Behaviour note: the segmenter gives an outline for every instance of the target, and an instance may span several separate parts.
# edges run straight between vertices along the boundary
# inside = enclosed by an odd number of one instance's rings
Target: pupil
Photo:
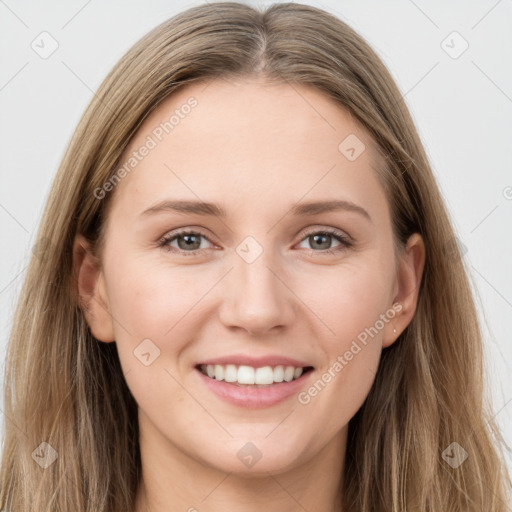
[[[315,243],[319,240],[317,239],[320,238],[326,239],[330,238],[330,235],[321,235],[318,234],[313,236]],[[320,247],[323,249],[328,249],[329,244],[328,242],[324,242],[324,247]],[[322,245],[321,242],[320,245]]]
[[[178,238],[178,244],[180,247],[180,249],[187,248],[189,248],[195,244],[197,245],[198,242],[192,239],[197,238],[197,235],[191,234],[187,234],[189,235],[182,235],[182,236]],[[182,240],[186,241],[182,244],[181,242]],[[199,248],[197,247],[192,247],[195,248]],[[200,241],[199,244],[200,246]]]

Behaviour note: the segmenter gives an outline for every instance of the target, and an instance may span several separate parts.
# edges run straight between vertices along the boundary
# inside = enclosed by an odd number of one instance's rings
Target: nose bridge
[[[267,301],[273,299],[276,293],[279,293],[278,287],[279,283],[271,269],[277,267],[276,258],[272,256],[270,247],[260,255],[253,261],[246,261],[242,256],[235,259],[234,277],[241,287],[241,291],[244,290],[244,296],[249,297],[255,301],[264,297]]]
[[[236,252],[233,256],[233,269],[228,279],[227,294],[223,299],[221,310],[221,319],[226,326],[238,326],[252,333],[261,333],[278,326],[282,326],[293,322],[293,295],[283,283],[284,278],[279,276],[279,262],[272,248],[263,246],[249,237],[236,247]]]

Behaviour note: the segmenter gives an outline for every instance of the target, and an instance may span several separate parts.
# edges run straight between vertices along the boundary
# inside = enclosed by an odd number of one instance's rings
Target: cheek
[[[325,429],[333,434],[351,419],[363,403],[373,383],[380,359],[383,330],[392,317],[390,313],[389,292],[391,288],[391,271],[386,262],[382,260],[347,267],[335,269],[327,280],[325,287],[310,287],[307,302],[314,312],[329,329],[325,329],[318,346],[325,352],[325,362],[318,372],[317,379],[299,398],[299,402],[306,407],[313,407],[315,412],[327,418]]]
[[[114,326],[115,337],[120,361],[127,384],[138,404],[145,412],[153,411],[170,423],[184,401],[190,399],[183,387],[178,384],[182,381],[181,369],[176,365],[198,326],[194,319],[200,307],[199,299],[211,288],[211,279],[199,277],[197,271],[182,269],[169,267],[153,261],[145,261],[141,258],[115,259],[106,272],[109,277],[107,285]]]
[[[168,261],[133,256],[129,258],[112,258],[110,266],[106,269],[108,292],[114,323],[114,331],[120,360],[127,383],[138,401],[148,405],[155,401],[160,391],[172,395],[174,405],[185,399],[186,395],[173,376],[179,380],[190,371],[191,360],[185,356],[190,341],[197,338],[205,318],[204,307],[208,306],[208,293],[219,278],[211,268],[194,265],[171,266]]]
[[[121,338],[125,338],[128,330],[133,340],[148,338],[168,343],[169,339],[176,339],[175,332],[179,330],[182,319],[191,314],[201,298],[211,287],[211,280],[196,269],[191,266],[183,268],[171,267],[147,258],[134,258],[124,261],[119,259],[109,270],[108,292],[113,315],[127,328],[114,327]]]
[[[313,271],[310,276],[303,275],[300,279],[297,293],[304,301],[325,327],[323,339],[328,341],[329,352],[342,352],[350,347],[350,342],[361,334],[364,339],[365,329],[372,327],[391,306],[389,300],[392,283],[392,274],[387,264],[368,259],[367,262],[359,262],[338,267],[323,273],[320,281]],[[372,339],[380,339],[382,332],[382,322],[378,322],[379,333]]]

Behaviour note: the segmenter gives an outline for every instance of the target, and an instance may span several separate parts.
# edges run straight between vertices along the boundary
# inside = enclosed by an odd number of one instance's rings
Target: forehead
[[[253,202],[260,205],[265,198],[274,203],[288,197],[292,203],[309,194],[325,195],[337,190],[354,195],[366,193],[369,197],[382,194],[373,169],[376,155],[371,138],[349,113],[321,91],[299,84],[271,83],[249,79],[216,79],[185,86],[168,97],[148,116],[125,152],[121,165],[131,162],[129,174],[116,186],[115,200],[125,202],[125,207],[142,209],[162,195],[228,202],[236,197],[240,203]]]

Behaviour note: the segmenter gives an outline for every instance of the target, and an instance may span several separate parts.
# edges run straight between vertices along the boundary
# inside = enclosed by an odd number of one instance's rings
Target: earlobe
[[[75,281],[75,293],[79,306],[83,313],[94,337],[100,341],[109,342],[114,341],[114,336],[113,325],[104,278],[100,263],[92,251],[90,243],[81,235],[77,235],[74,242],[73,251],[73,273]]]
[[[393,320],[388,324],[388,328],[383,340],[383,349],[396,341],[400,334],[408,326],[412,319],[416,310],[425,262],[425,249],[424,242],[420,234],[414,232],[409,238],[399,261],[397,279],[397,292],[393,302],[393,309],[399,310]],[[399,308],[394,306],[398,304]]]

